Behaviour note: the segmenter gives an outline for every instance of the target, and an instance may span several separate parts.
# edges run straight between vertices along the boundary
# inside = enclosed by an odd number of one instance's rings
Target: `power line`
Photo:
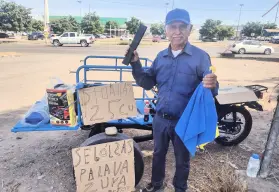
[[[133,3],[125,1],[126,2],[114,0],[94,0],[97,1],[105,3],[109,3],[125,5],[137,7],[139,6],[142,7],[150,7],[148,8],[155,6],[159,8],[164,8],[165,3],[159,4],[147,4]],[[228,11],[235,12],[240,10],[234,9],[225,9],[207,8],[191,8],[187,11],[215,11],[226,12]],[[267,10],[259,9],[243,9],[242,12],[262,12]],[[173,0],[172,6],[174,7],[174,2]]]
[[[278,5],[279,5],[279,0],[274,6],[265,13],[262,17],[264,17],[266,15]]]
[[[126,2],[128,3],[124,2],[117,1],[103,0],[96,0],[94,1],[98,1],[106,3],[122,4],[124,5],[135,6],[149,7],[152,5],[148,4],[138,4],[130,3]]]

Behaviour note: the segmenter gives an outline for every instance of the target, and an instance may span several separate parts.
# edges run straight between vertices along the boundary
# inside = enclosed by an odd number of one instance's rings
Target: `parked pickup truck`
[[[63,44],[79,44],[83,47],[88,47],[90,43],[91,44],[92,44],[94,40],[92,40],[94,39],[90,36],[77,35],[79,34],[75,32],[66,32],[62,34],[63,35],[52,37],[51,39],[51,43],[55,46],[63,46]]]

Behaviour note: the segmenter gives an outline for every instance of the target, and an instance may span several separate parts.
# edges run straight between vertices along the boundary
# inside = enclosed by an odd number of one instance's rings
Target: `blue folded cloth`
[[[195,156],[196,149],[199,145],[211,142],[215,139],[217,122],[218,119],[215,105],[214,98],[210,89],[204,88],[203,83],[200,83],[198,87],[197,87],[188,104],[177,124],[175,130],[177,134],[183,142],[186,147],[192,156]]]

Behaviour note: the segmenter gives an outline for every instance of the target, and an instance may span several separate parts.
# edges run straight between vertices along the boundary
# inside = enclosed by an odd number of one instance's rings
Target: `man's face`
[[[176,46],[177,45],[181,45],[186,43],[190,34],[191,26],[192,25],[186,25],[185,23],[177,21],[178,22],[173,22],[167,25],[166,28],[166,35],[171,42],[172,45]]]

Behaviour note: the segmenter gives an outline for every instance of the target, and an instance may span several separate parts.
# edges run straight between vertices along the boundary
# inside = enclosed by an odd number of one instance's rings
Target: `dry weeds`
[[[235,171],[237,167],[230,161],[229,154],[218,156],[213,158],[209,152],[205,151],[202,157],[203,161],[194,161],[192,167],[191,174],[195,175],[194,179],[189,182],[189,187],[192,192],[247,192],[248,188],[247,184],[241,179],[239,175],[237,175]]]

